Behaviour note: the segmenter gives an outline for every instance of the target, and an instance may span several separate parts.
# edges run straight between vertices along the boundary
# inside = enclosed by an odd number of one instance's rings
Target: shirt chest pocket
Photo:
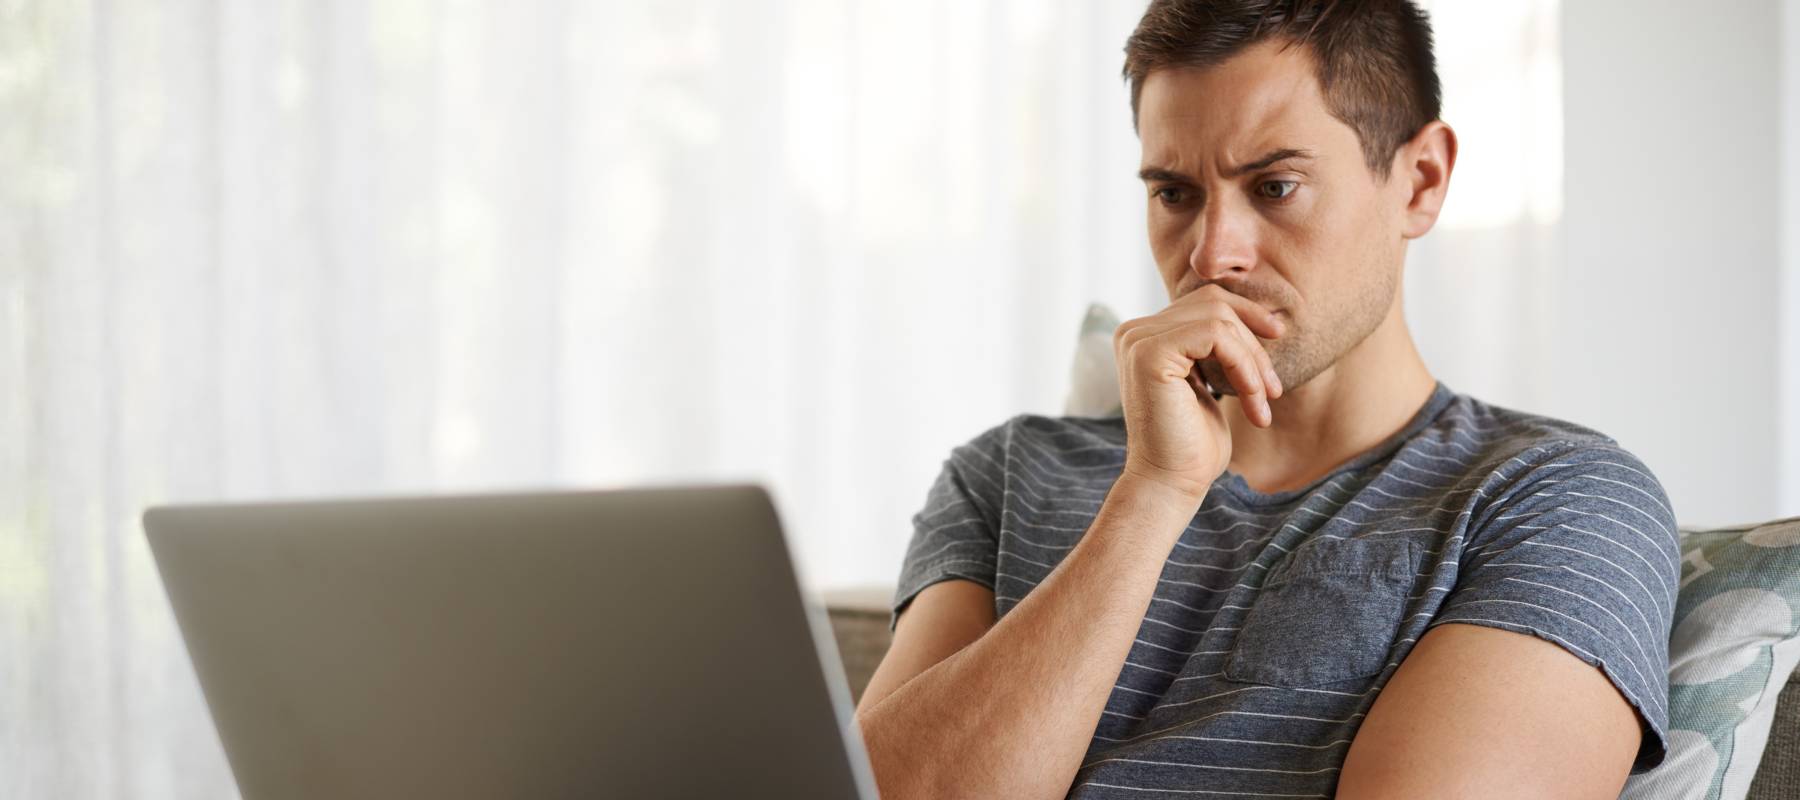
[[[1295,551],[1284,569],[1272,575],[1253,602],[1221,671],[1227,680],[1291,687],[1306,687],[1373,676],[1385,668],[1416,575],[1421,549],[1417,543],[1402,539],[1318,539]]]

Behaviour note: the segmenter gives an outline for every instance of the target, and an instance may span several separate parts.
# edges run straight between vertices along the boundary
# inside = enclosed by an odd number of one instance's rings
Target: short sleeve
[[[911,517],[913,531],[899,575],[890,618],[890,630],[896,623],[900,614],[918,593],[934,583],[955,578],[970,580],[992,589],[995,585],[999,522],[1004,480],[1004,446],[1010,420],[953,449],[928,490],[923,507]]]
[[[1528,633],[1554,643],[1601,670],[1640,715],[1642,741],[1630,774],[1644,772],[1660,764],[1667,753],[1668,645],[1678,587],[1680,557],[1674,515],[1660,483],[1640,460],[1613,444],[1583,444],[1529,460],[1530,464],[1500,486],[1470,530],[1457,584],[1428,628],[1453,621]]]

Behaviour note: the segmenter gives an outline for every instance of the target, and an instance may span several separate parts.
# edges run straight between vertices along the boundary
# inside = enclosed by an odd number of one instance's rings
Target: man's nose
[[[1244,273],[1251,270],[1255,263],[1255,252],[1253,230],[1249,220],[1244,219],[1242,213],[1228,207],[1225,201],[1210,203],[1197,218],[1199,229],[1195,246],[1190,256],[1190,268],[1202,279],[1213,281],[1233,272]]]

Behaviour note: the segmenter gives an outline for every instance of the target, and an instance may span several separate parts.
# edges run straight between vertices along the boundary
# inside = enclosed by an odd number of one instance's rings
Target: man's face
[[[1367,170],[1356,131],[1330,115],[1317,82],[1311,53],[1300,45],[1279,53],[1278,42],[1264,41],[1218,65],[1203,69],[1176,68],[1151,71],[1141,89],[1138,123],[1148,204],[1148,232],[1152,252],[1171,301],[1211,282],[1275,311],[1287,325],[1283,338],[1264,342],[1284,387],[1298,388],[1363,340],[1384,319],[1395,302],[1404,252],[1403,222],[1409,182],[1396,179],[1380,182]],[[1248,167],[1289,150],[1306,154]]]

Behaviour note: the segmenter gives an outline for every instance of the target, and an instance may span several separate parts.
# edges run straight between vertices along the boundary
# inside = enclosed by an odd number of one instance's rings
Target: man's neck
[[[1230,470],[1242,476],[1251,489],[1268,494],[1306,487],[1345,462],[1374,447],[1404,427],[1428,401],[1436,385],[1412,341],[1396,298],[1395,307],[1376,330],[1322,373],[1270,403],[1274,422],[1267,430],[1250,424],[1234,395],[1220,398],[1234,440]]]

